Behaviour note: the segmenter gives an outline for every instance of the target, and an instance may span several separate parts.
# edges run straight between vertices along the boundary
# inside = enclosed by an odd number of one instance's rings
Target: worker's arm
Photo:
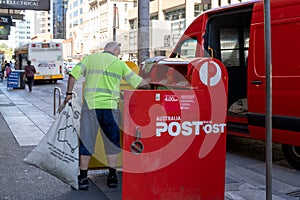
[[[73,97],[72,93],[74,86],[77,80],[70,74],[69,75],[67,87],[66,95],[64,103],[68,102],[71,98],[72,100],[72,95]]]

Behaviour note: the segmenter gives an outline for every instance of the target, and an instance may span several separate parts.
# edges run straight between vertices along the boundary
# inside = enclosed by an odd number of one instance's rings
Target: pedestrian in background
[[[127,66],[125,62],[117,58],[120,53],[120,44],[116,42],[108,42],[104,48],[104,52],[92,54],[87,56],[73,68],[69,75],[65,103],[72,98],[72,91],[77,80],[83,76],[85,76],[84,94],[84,100],[81,115],[80,144],[79,152],[80,156],[80,174],[78,178],[79,190],[85,190],[89,188],[89,184],[87,174],[91,156],[94,152],[94,148],[99,127],[100,126],[109,168],[109,173],[107,179],[107,186],[111,188],[117,187],[118,183],[116,172],[116,168],[118,161],[118,153],[121,151],[120,146],[120,132],[118,124],[119,124],[120,114],[118,108],[118,104],[120,96],[120,84],[122,79],[129,83],[133,88],[150,89],[150,85],[145,82],[141,77],[136,74]]]
[[[12,70],[15,70],[15,66],[13,62],[11,60],[10,63],[9,63]]]
[[[3,80],[5,76],[5,72],[4,74],[7,62],[6,60],[2,63],[1,68],[1,80]]]
[[[11,90],[12,88],[10,84],[10,80],[9,77],[12,71],[12,69],[10,63],[7,63],[5,68],[5,72],[7,80],[7,90]]]
[[[27,80],[26,82],[29,88],[29,92],[32,92],[32,88],[34,80],[34,75],[36,72],[36,70],[34,66],[30,64],[32,63],[31,62],[29,59],[27,62],[27,66],[25,66],[25,75]]]
[[[10,67],[10,63],[6,63],[5,68],[6,78],[8,79],[9,76],[12,70],[11,65]]]

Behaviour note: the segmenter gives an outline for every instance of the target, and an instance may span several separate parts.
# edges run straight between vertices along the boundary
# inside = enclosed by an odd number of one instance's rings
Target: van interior
[[[252,11],[252,7],[250,8],[246,8],[242,10],[232,10],[229,12],[218,13],[213,16],[211,16],[207,26],[207,31],[205,37],[205,48],[210,55],[222,61],[226,67],[228,74],[228,115],[244,115],[247,111],[247,66],[248,58],[249,40]]]

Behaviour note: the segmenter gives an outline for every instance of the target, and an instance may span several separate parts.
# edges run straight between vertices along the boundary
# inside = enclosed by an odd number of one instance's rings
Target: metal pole
[[[149,6],[149,0],[138,0],[138,65],[139,65],[145,60],[148,58],[149,58],[149,23],[150,19]]]
[[[116,41],[116,8],[117,10],[116,4],[114,4],[113,13],[113,41]]]
[[[54,111],[53,115],[55,116],[56,112],[56,94],[58,90],[58,96],[59,100],[58,104],[60,104],[58,106],[62,105],[61,104],[61,95],[62,93],[60,88],[59,87],[55,87],[54,89],[54,93],[53,98],[54,96],[53,109],[53,113]]]
[[[270,5],[270,0],[264,0],[264,16],[265,24],[264,22],[265,36],[265,46],[266,68],[266,116],[265,120],[266,124],[266,179],[266,200],[271,200],[272,198],[272,59],[271,36],[271,28]]]

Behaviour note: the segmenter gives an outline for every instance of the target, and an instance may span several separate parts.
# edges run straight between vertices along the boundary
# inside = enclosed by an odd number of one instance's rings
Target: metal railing
[[[57,98],[56,95],[58,91],[58,99],[59,97],[58,103],[58,107],[60,107],[61,103],[61,98],[62,94],[61,89],[62,88],[56,87],[54,89],[54,96],[53,94],[54,100],[53,109],[54,113],[53,113],[55,117],[56,111],[56,100]]]
[[[53,103],[53,115],[55,116],[57,112],[60,112],[61,111],[63,107],[60,106],[62,106],[61,101],[62,93],[61,88],[57,87],[54,88]],[[73,96],[76,97],[77,97],[77,93],[73,91],[72,92]],[[56,109],[57,99],[57,92],[58,94],[58,109]]]

